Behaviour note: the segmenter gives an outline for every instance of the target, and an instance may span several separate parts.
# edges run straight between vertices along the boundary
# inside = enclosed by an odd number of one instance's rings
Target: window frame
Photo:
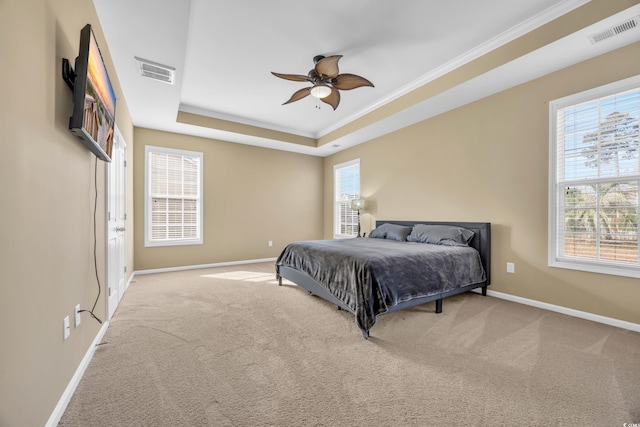
[[[640,90],[640,75],[629,78],[554,100],[549,103],[549,159],[548,224],[548,266],[552,267],[628,277],[640,278],[640,220],[636,223],[639,243],[638,263],[627,265],[611,261],[581,258],[573,258],[561,255],[559,246],[564,244],[564,235],[561,230],[559,214],[560,209],[564,209],[561,193],[565,191],[566,184],[585,185],[596,185],[613,182],[621,182],[640,181],[640,172],[636,175],[619,175],[615,178],[595,178],[582,180],[558,180],[558,167],[560,154],[558,152],[558,112],[566,108],[613,95],[635,89]]]
[[[358,165],[358,174],[357,195],[353,199],[361,198],[360,175],[360,159],[358,158],[352,160],[334,165],[333,170],[333,239],[344,239],[357,237],[357,229],[351,234],[344,234],[340,233],[342,225],[341,216],[341,208],[346,204],[350,210],[350,199],[344,200],[338,199],[341,193],[340,189],[341,183],[338,174],[346,169]]]
[[[200,152],[164,147],[145,145],[144,198],[145,196],[144,217],[144,235],[145,247],[158,247],[188,245],[198,245],[203,244],[203,191],[204,173],[203,169],[204,165],[204,153]],[[152,208],[151,208],[153,196],[150,191],[151,179],[151,157],[152,153],[159,153],[177,155],[197,159],[198,163],[198,176],[197,180],[198,186],[197,196],[193,197],[183,197],[182,199],[196,200],[197,206],[196,213],[197,217],[196,221],[198,233],[196,238],[187,238],[155,240],[151,239],[152,233]]]

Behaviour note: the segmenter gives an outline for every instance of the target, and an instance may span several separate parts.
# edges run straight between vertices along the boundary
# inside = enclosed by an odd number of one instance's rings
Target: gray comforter
[[[353,238],[355,239],[303,241],[289,244],[275,262],[278,275],[280,266],[292,267],[307,274],[352,309],[356,317],[356,322],[365,336],[375,323],[377,315],[384,313],[397,304],[420,297],[429,297],[461,287],[485,282],[485,274],[479,254],[474,248],[438,245],[368,238]]]

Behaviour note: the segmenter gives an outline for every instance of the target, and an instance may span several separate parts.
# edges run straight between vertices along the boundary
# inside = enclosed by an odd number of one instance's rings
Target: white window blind
[[[202,244],[202,153],[158,147],[145,146],[146,164],[146,199],[145,210],[146,214],[145,235],[145,246],[152,246]]]
[[[339,164],[334,166],[334,238],[356,237],[358,231],[358,212],[350,209],[350,200],[360,198],[360,164],[359,159]]]
[[[550,231],[549,263],[553,266],[635,277],[640,277],[640,258],[638,216],[640,209],[639,189],[640,185],[640,159],[639,132],[640,110],[640,78],[638,77],[551,102]]]

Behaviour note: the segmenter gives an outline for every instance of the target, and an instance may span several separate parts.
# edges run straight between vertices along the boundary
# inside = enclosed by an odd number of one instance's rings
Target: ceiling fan
[[[295,92],[283,105],[297,101],[311,95],[330,105],[335,111],[340,101],[340,95],[339,90],[349,90],[365,86],[375,87],[370,81],[360,76],[353,74],[339,74],[338,62],[342,57],[342,55],[334,55],[326,57],[322,55],[318,55],[313,58],[315,65],[314,69],[310,70],[307,75],[287,74],[272,72],[273,75],[287,80],[302,82],[310,82],[313,86],[301,89]]]

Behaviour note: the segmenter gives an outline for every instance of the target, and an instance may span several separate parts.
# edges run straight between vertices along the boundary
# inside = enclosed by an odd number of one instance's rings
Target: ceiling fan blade
[[[315,70],[318,75],[322,76],[322,75],[326,76],[330,78],[335,78],[339,72],[338,63],[342,55],[335,55],[326,57],[317,62],[315,66]]]
[[[354,89],[360,87],[367,86],[374,87],[374,85],[368,80],[360,76],[352,74],[340,74],[332,80],[332,84],[336,89],[343,90],[349,90]]]
[[[297,91],[293,94],[289,100],[282,104],[283,105],[291,103],[297,101],[306,97],[311,94],[310,93],[311,87],[307,87],[309,88],[304,88]]]
[[[340,102],[340,94],[338,90],[334,88],[331,88],[331,93],[327,96],[323,98],[320,98],[321,101],[326,103],[332,106],[333,110],[336,110]]]
[[[311,81],[309,77],[308,76],[293,74],[285,74],[273,72],[270,72],[275,76],[283,79],[300,82]]]

